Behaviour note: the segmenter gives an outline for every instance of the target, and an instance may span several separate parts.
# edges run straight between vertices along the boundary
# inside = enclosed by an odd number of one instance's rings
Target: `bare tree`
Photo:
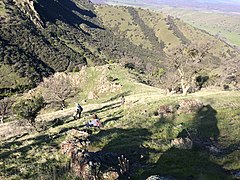
[[[13,103],[12,99],[8,97],[4,97],[4,98],[0,100],[0,113],[1,119],[0,117],[0,121],[2,124],[5,117],[10,111],[11,107]]]
[[[175,68],[175,72],[177,72],[176,80],[178,81],[181,86],[183,93],[183,95],[186,95],[190,87],[194,86],[193,85],[196,81],[196,77],[198,73],[202,70],[203,66],[204,66],[202,62],[205,57],[210,53],[207,52],[211,49],[212,45],[210,44],[199,45],[197,44],[190,44],[192,45],[187,45],[182,47],[176,48],[170,58],[171,58],[170,69],[174,70]]]
[[[56,103],[60,104],[62,110],[63,109],[64,109],[66,105],[66,100],[71,97],[75,95],[77,93],[77,89],[73,84],[72,86],[71,80],[67,74],[65,73],[55,73],[54,75],[48,78],[45,78],[42,84],[40,85],[43,87],[42,94],[44,98],[47,103]]]

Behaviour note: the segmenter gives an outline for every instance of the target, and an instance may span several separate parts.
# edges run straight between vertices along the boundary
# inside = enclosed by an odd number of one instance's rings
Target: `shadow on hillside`
[[[82,24],[86,24],[88,26],[92,28],[95,28],[104,29],[99,26],[89,21],[85,20],[79,16],[85,16],[89,18],[93,18],[97,16],[91,11],[89,10],[84,10],[80,8],[74,3],[70,0],[57,0],[59,1],[51,0],[38,0],[38,2],[33,4],[35,5],[34,6],[40,15],[41,19],[45,22],[49,21],[50,22],[54,23],[58,20],[71,25],[74,26]]]
[[[48,135],[38,135],[38,136],[19,141],[12,142],[10,143],[6,143],[1,146],[0,157],[0,167],[1,171],[0,174],[4,176],[4,177],[8,177],[13,175],[17,175],[22,178],[26,180],[26,174],[21,173],[22,169],[23,169],[28,172],[32,172],[34,170],[35,173],[40,173],[40,169],[37,168],[40,168],[45,169],[51,166],[51,165],[55,167],[54,163],[58,162],[54,159],[49,159],[45,157],[46,159],[46,163],[43,163],[39,161],[40,159],[46,155],[46,153],[51,154],[51,153],[56,151],[59,147],[59,145],[53,141],[52,142],[52,138]],[[42,173],[48,173],[50,172],[42,171]],[[28,174],[31,176],[33,175]]]
[[[117,95],[112,97],[108,100],[104,102],[104,103],[116,100],[117,99],[119,99],[119,103],[120,102],[120,98],[123,96],[128,96],[131,92],[132,91],[128,91],[118,94]]]
[[[103,123],[104,126],[108,124],[110,122],[117,121],[123,117],[123,115],[121,113],[124,111],[119,111],[118,113],[117,111],[117,115],[115,112],[114,116],[111,115],[107,116],[107,118]]]
[[[193,149],[182,149],[173,147],[169,149],[162,154],[152,170],[148,172],[148,175],[153,173],[158,174],[164,176],[173,176],[177,178],[184,179],[217,179],[226,178],[228,174],[226,172],[221,166],[217,164],[212,160],[214,156],[205,148],[205,143],[212,142],[213,144],[216,143],[219,135],[219,130],[217,124],[217,120],[216,116],[217,112],[209,105],[203,107],[198,111],[193,119],[193,123],[190,127],[186,127],[189,131],[184,130],[179,133],[178,137],[190,137],[193,141]]]
[[[98,134],[91,136],[90,139],[93,142],[95,142],[108,139],[110,141],[103,147],[102,152],[108,152],[115,153],[119,155],[123,155],[129,159],[131,165],[129,166],[133,166],[137,164],[138,166],[145,165],[148,158],[150,152],[155,152],[155,150],[150,149],[143,147],[143,142],[147,140],[153,134],[146,129],[142,128],[142,129],[135,128],[127,129],[114,128],[106,130],[101,130]]]
[[[218,122],[216,117],[217,113],[218,112],[209,105],[205,105],[207,106],[203,106],[197,113],[193,121],[193,126],[197,131],[197,133],[198,137],[204,140],[214,140],[215,144],[216,143],[218,142],[219,130],[217,124]]]
[[[14,142],[23,137],[29,135],[29,133],[28,132],[18,135],[13,136],[3,140],[0,140],[0,141],[4,143],[5,142],[10,142],[8,141]]]
[[[38,147],[46,143],[50,143],[51,142],[51,146],[55,146],[57,147],[58,145],[52,142],[50,141],[52,140],[50,136],[45,134],[46,135],[41,135],[31,138],[29,138],[26,140],[17,141],[3,144],[1,147],[1,149],[9,148],[12,149],[11,146],[19,146],[23,145],[24,142],[33,142],[18,148],[14,148],[13,150],[9,150],[2,153],[0,153],[0,159],[3,158],[9,158],[10,155],[17,152],[21,152],[21,155],[26,157],[27,156],[27,152],[33,148],[33,147],[38,146]]]
[[[103,112],[108,111],[108,110],[117,108],[121,106],[120,104],[122,103],[118,102],[117,103],[113,103],[108,105],[106,105],[100,108],[95,109],[85,112],[87,114],[91,114]]]

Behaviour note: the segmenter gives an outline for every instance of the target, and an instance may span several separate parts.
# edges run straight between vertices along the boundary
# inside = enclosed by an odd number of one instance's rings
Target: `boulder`
[[[187,137],[188,138],[177,138],[171,141],[171,146],[176,147],[174,148],[185,149],[192,149],[193,142],[192,141],[192,140]]]
[[[93,99],[98,99],[98,95],[92,91],[91,90],[88,94],[88,99],[92,100]]]
[[[103,178],[106,179],[111,180],[115,180],[119,178],[119,173],[115,171],[109,170],[111,171],[104,172],[103,174]]]
[[[201,101],[197,100],[184,100],[180,102],[179,105],[178,112],[191,113],[196,112],[203,107],[203,103]]]
[[[149,177],[145,180],[175,180],[175,178],[166,176],[153,175]]]

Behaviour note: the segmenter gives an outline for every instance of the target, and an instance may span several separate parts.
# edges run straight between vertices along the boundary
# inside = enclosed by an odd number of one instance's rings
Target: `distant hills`
[[[179,18],[185,22],[190,24],[196,28],[204,30],[221,39],[232,45],[236,46],[236,48],[240,49],[240,1],[236,0],[232,0],[228,1],[224,0],[216,0],[212,1],[206,0],[195,0],[191,1],[181,0],[176,1],[172,0],[158,0],[154,1],[140,0],[129,1],[125,0],[101,0],[103,1],[96,0],[92,2],[113,5],[122,5],[129,6],[146,8],[154,10],[158,12],[162,12],[169,15]]]
[[[189,1],[183,0],[176,0],[178,1],[172,0],[131,0],[133,1],[125,0],[92,0],[92,2],[97,3],[113,4],[124,5],[131,5],[145,7],[153,7],[157,9],[158,8],[166,5],[171,7],[184,8],[198,9],[213,10],[227,12],[239,12],[240,6],[240,1],[236,0],[193,0]]]
[[[216,68],[221,63],[222,59],[234,55],[234,49],[222,41],[203,31],[197,29],[171,16],[160,13],[155,13],[148,10],[138,9],[130,7],[121,7],[105,5],[95,5],[87,0],[60,0],[56,1],[52,0],[38,0],[34,1],[26,0],[3,0],[0,5],[0,20],[1,24],[0,31],[0,75],[1,79],[0,88],[0,93],[23,90],[33,87],[45,77],[50,75],[58,71],[78,71],[84,65],[92,66],[109,63],[117,62],[128,68],[134,68],[141,76],[146,76],[147,80],[140,79],[144,82],[153,85],[159,85],[159,72],[164,72],[169,62],[172,49],[193,43],[199,43],[214,42],[215,46],[211,50],[210,60],[207,62],[206,67]]]

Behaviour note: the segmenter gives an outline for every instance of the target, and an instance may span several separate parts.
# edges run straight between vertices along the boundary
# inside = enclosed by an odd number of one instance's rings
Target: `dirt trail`
[[[164,98],[164,95],[159,92],[146,92],[148,93],[143,93],[128,95],[130,96],[125,97],[126,101],[126,106],[130,106],[138,104],[141,104],[149,102],[153,102],[161,99]],[[37,119],[43,119],[46,121],[51,120],[57,118],[65,117],[73,115],[75,108],[76,107],[72,107],[66,109],[48,113],[41,115],[38,116]],[[89,112],[95,109],[100,109],[106,106],[115,105],[120,104],[120,98],[119,100],[109,101],[111,102],[99,103],[84,105],[82,105],[83,109],[83,113]]]
[[[125,108],[130,108],[138,104],[143,104],[143,103],[156,101],[161,99],[165,97],[164,96],[162,92],[154,88],[152,88],[151,91],[134,94],[125,97],[126,101]],[[0,124],[0,140],[8,139],[25,133],[27,132],[27,128],[30,128],[28,127],[23,127],[25,126],[19,127],[19,126],[16,119],[16,121],[9,122],[2,124]],[[68,118],[73,115],[75,108],[76,107],[72,107],[62,110],[60,110],[39,115],[36,120],[39,121],[43,121],[41,120],[47,121],[51,121],[57,118]],[[101,103],[83,105],[83,112],[86,116],[91,114],[94,110],[101,109],[105,107],[115,108],[115,107],[120,105],[120,99],[117,99],[117,100]],[[143,86],[143,88],[147,88],[145,87]]]

